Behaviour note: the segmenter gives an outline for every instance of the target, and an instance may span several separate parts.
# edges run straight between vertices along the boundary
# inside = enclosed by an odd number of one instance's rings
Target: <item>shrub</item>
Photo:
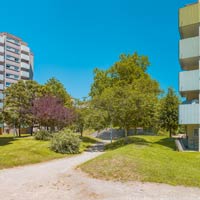
[[[51,141],[51,146],[50,146],[53,151],[60,153],[67,153],[72,154],[79,153],[79,149],[81,140],[80,140],[78,135],[73,133],[73,132],[67,129],[65,129],[53,135],[53,137]]]
[[[52,137],[52,133],[48,132],[50,131],[45,130],[41,130],[37,132],[36,131],[35,138],[37,140],[45,140],[46,141],[51,139]]]

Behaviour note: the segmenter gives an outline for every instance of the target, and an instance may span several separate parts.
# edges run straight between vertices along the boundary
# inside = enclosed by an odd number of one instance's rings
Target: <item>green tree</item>
[[[72,105],[72,100],[71,96],[67,93],[66,89],[65,89],[63,84],[55,78],[50,78],[47,82],[43,87],[43,95],[47,95],[48,97],[48,95],[56,97],[60,99],[64,103],[66,107],[71,107]]]
[[[81,138],[83,135],[83,131],[86,129],[91,128],[97,130],[99,130],[105,127],[106,126],[105,123],[107,122],[106,117],[107,117],[106,112],[93,107],[90,101],[76,101],[76,121],[75,126],[76,124],[76,128],[81,134]]]
[[[92,85],[90,95],[92,98],[92,102],[95,108],[106,111],[108,116],[107,121],[108,119],[112,125],[118,126],[125,129],[125,136],[127,136],[127,133],[130,128],[135,128],[139,126],[150,127],[154,124],[156,116],[156,105],[158,101],[158,96],[161,92],[157,81],[153,80],[150,76],[146,71],[149,64],[148,58],[145,56],[139,56],[136,52],[132,55],[121,55],[119,61],[115,63],[112,67],[105,71],[96,69],[95,72],[94,82]]]
[[[41,95],[41,88],[40,86],[37,82],[30,80],[25,81],[21,80],[14,84],[13,84],[4,91],[5,97],[4,101],[3,118],[6,124],[7,124],[13,127],[18,127],[19,133],[19,137],[20,135],[20,128],[23,126],[28,126],[33,127],[34,119],[30,111],[31,111],[32,103],[34,99],[40,95]]]
[[[161,127],[167,129],[165,130],[169,131],[169,135],[170,137],[172,136],[172,132],[177,130],[178,128],[178,108],[179,102],[180,104],[179,98],[174,91],[173,88],[168,88],[168,90],[167,95],[163,98],[161,100],[161,106],[160,117],[160,121]]]

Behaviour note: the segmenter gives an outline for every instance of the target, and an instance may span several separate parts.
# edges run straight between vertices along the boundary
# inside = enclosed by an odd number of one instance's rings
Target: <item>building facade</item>
[[[0,112],[3,108],[3,101],[4,97],[3,92],[5,88],[10,86],[11,84],[15,83],[19,80],[32,80],[33,78],[33,61],[34,57],[33,54],[27,44],[19,38],[15,36],[8,33],[3,32],[1,33],[0,34]],[[3,124],[0,124],[0,135],[3,131]]]
[[[199,102],[200,98],[200,0],[193,4],[188,5],[184,7],[179,10],[179,29],[181,38],[179,42],[179,57],[180,63],[182,70],[179,75],[179,89],[181,96],[185,99],[179,107],[179,124],[185,125],[186,129],[187,141],[187,147],[190,149],[200,151],[200,106]]]
[[[26,45],[28,44],[24,42],[19,38],[15,36],[8,33],[0,33],[0,108],[4,107],[3,106],[3,90],[7,87],[13,83],[15,83],[19,80],[32,80],[33,78],[33,54],[30,50],[30,48]]]

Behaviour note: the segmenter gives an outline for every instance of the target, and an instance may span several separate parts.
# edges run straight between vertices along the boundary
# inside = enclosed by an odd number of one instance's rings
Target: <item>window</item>
[[[6,46],[6,50],[19,54],[19,50],[16,49],[9,46]]]
[[[19,58],[16,58],[12,56],[8,55],[6,55],[6,59],[16,62],[19,62]]]
[[[198,136],[198,132],[199,132],[197,128],[195,129],[194,130],[194,136]]]
[[[17,45],[19,45],[19,41],[15,39],[9,37],[8,36],[6,40],[9,42],[13,43]]]
[[[6,82],[6,87],[8,87],[12,84],[10,82]]]
[[[10,70],[19,71],[19,67],[11,65],[8,65],[7,63],[6,68]]]
[[[6,78],[8,78],[18,80],[19,78],[19,76],[18,75],[6,73]]]

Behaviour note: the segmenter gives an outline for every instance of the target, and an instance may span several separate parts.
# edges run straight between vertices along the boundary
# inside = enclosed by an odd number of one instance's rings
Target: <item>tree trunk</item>
[[[33,134],[33,126],[30,127],[30,133],[32,137]]]
[[[81,130],[81,139],[83,136],[83,130]]]
[[[129,129],[125,128],[125,143],[129,142],[128,141],[128,130]]]
[[[19,137],[21,137],[21,128],[20,124],[18,128],[19,130]]]
[[[169,133],[170,139],[172,136],[172,131],[170,127]]]

